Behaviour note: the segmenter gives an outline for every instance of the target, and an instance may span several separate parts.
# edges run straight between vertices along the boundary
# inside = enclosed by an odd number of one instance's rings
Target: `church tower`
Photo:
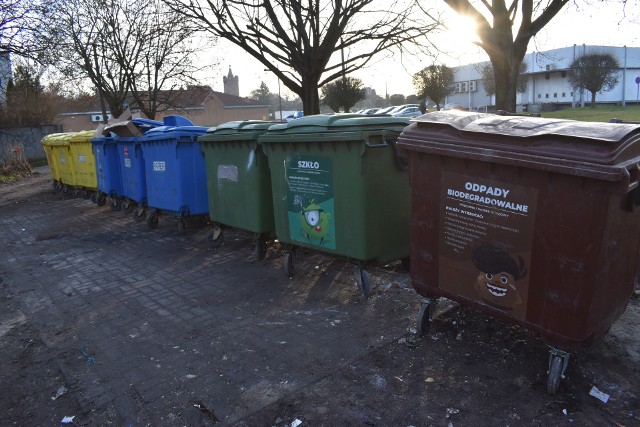
[[[223,77],[224,89],[224,93],[236,96],[239,96],[239,86],[238,77],[233,75],[231,68],[229,65],[229,71],[227,76]]]

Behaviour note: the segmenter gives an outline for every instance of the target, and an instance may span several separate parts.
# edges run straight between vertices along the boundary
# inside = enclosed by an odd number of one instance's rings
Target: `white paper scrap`
[[[296,419],[290,424],[291,426],[292,427],[297,427],[302,424],[302,421],[298,419]]]
[[[606,404],[608,401],[610,396],[607,394],[601,391],[597,388],[593,386],[589,394],[594,397],[595,397],[600,400],[604,403]]]
[[[65,416],[61,421],[62,424],[68,424],[73,423],[73,418],[74,420],[75,416]]]

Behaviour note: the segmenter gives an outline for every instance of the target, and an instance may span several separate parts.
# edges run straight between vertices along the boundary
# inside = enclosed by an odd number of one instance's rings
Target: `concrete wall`
[[[47,134],[62,132],[62,126],[58,125],[46,125],[46,126],[19,128],[10,128],[0,129],[0,155],[2,155],[8,150],[13,150],[17,145],[22,145],[25,155],[28,160],[34,160],[46,158],[41,142],[42,138]]]

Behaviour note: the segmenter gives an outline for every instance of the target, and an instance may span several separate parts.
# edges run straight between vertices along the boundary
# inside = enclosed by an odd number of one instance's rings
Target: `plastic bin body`
[[[82,131],[69,134],[68,138],[71,157],[71,161],[73,172],[75,176],[75,187],[96,190],[97,188],[96,166],[95,157],[93,151],[91,140],[95,132],[93,131]]]
[[[208,128],[195,126],[182,126],[178,127],[162,126],[146,132],[140,140],[144,157],[147,192],[147,203],[149,207],[171,213],[177,216],[184,216],[208,214],[208,205],[205,158],[197,141],[197,137],[205,133]]]
[[[407,172],[399,164],[394,147],[395,140],[404,127],[409,123],[408,119],[388,117],[364,117],[360,115],[346,115],[324,116],[320,115],[301,118],[282,125],[275,125],[259,138],[267,155],[270,167],[276,235],[281,242],[311,249],[363,263],[371,262],[384,263],[409,257],[409,233],[410,197]]]
[[[46,135],[41,142],[46,156],[48,165],[50,169],[51,175],[53,180],[57,182],[61,182],[61,175],[59,166],[59,162],[55,160],[54,154],[54,150],[51,142],[58,138],[64,134],[58,133]]]
[[[411,272],[413,286],[419,294],[428,297],[446,297],[537,332],[552,346],[569,352],[590,346],[604,333],[624,310],[634,289],[640,252],[640,219],[638,211],[640,168],[639,126],[580,122],[523,117],[502,117],[469,113],[440,113],[425,115],[405,130],[399,139],[398,148],[409,151],[412,189]]]
[[[126,198],[141,206],[147,206],[147,192],[145,170],[145,165],[143,155],[142,148],[139,142],[139,137],[120,137],[116,138],[117,159],[119,167],[122,186],[122,195]]]
[[[77,186],[77,182],[73,167],[72,154],[70,148],[70,140],[72,133],[64,133],[59,135],[50,141],[52,160],[59,177],[59,182],[64,185],[75,187]]]
[[[242,121],[225,123],[199,137],[198,140],[205,156],[209,209],[209,215],[212,221],[259,234],[274,235],[275,229],[271,188],[271,179],[267,157],[257,139],[275,122],[255,121]]]
[[[99,191],[113,197],[120,197],[124,196],[118,153],[118,148],[115,138],[111,137],[100,137],[91,139],[96,164],[97,180],[97,186]]]

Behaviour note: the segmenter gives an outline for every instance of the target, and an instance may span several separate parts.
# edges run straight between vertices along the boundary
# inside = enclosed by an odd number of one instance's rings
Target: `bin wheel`
[[[213,229],[208,232],[207,237],[210,247],[215,248],[222,246],[224,242],[224,235],[221,227],[214,227]]]
[[[105,206],[107,202],[107,198],[105,193],[100,193],[97,197],[97,205],[100,206]]]
[[[59,185],[58,181],[54,180],[53,179],[52,185],[54,189],[54,190],[58,190],[59,189]]]
[[[63,184],[61,188],[62,192],[64,193],[68,193],[69,189],[68,185],[67,184]]]
[[[158,215],[156,212],[152,212],[147,216],[146,220],[147,224],[150,229],[154,229],[157,228],[159,221]]]
[[[94,192],[92,192],[90,196],[90,201],[97,204],[97,194]]]
[[[560,381],[565,378],[564,374],[568,364],[569,354],[558,349],[551,348],[550,351],[549,366],[547,384],[547,392],[552,395],[555,395],[559,387]]]
[[[261,261],[265,258],[267,249],[267,244],[265,240],[261,239],[259,239],[256,244],[254,251],[255,258],[257,261]]]
[[[121,202],[117,199],[113,197],[109,198],[109,206],[112,211],[118,211],[122,209],[122,207]]]
[[[185,232],[188,227],[187,226],[186,220],[183,218],[178,218],[178,226],[177,224],[178,230],[180,233]]]
[[[147,216],[147,211],[143,208],[138,207],[140,208],[136,209],[133,213],[133,218],[136,222],[140,222],[144,221]]]
[[[82,197],[85,199],[89,199],[92,193],[90,190],[86,190],[86,189],[82,191]]]
[[[80,189],[76,188],[75,187],[72,191],[73,198],[74,197],[79,197],[80,193]]]
[[[291,251],[287,251],[284,256],[284,268],[285,272],[289,278],[292,278],[294,274],[294,253]]]
[[[372,278],[370,273],[364,268],[358,267],[356,274],[356,279],[358,288],[367,299],[371,295],[372,287]]]
[[[418,315],[416,324],[417,328],[417,334],[421,336],[425,335],[429,330],[436,312],[437,306],[437,301],[438,300],[424,297],[422,299],[420,309]]]
[[[127,200],[122,204],[122,208],[124,212],[129,214],[133,213],[134,209],[136,208],[134,204],[131,201]]]

